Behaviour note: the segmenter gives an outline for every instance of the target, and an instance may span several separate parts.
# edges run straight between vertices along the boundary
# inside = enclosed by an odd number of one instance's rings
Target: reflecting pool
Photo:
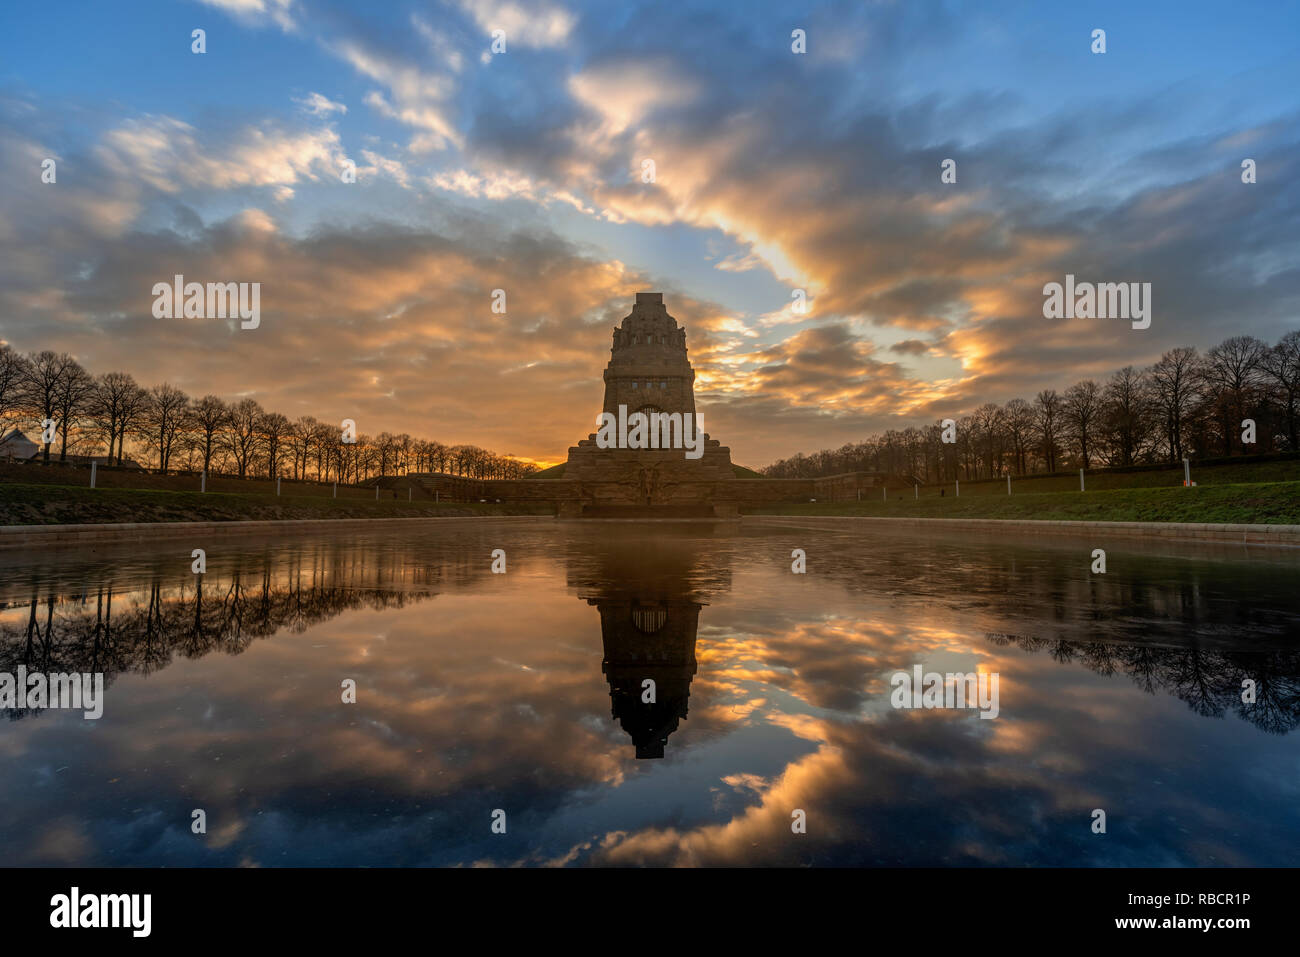
[[[104,673],[103,717],[87,721],[79,711],[9,708],[0,730],[0,860],[9,865],[1296,865],[1300,839],[1300,553],[1280,550],[1106,542],[1107,574],[1091,573],[1090,541],[903,533],[758,517],[733,524],[465,520],[262,541],[225,537],[0,553],[0,673]],[[890,675],[919,666],[926,672],[997,674],[1000,709],[992,721],[969,709],[895,709]],[[191,573],[191,548],[206,548],[206,574]],[[791,572],[796,548],[806,554],[806,573]],[[1106,833],[1093,833],[1096,809],[1106,811]],[[493,550],[504,550],[505,573],[493,573]]]

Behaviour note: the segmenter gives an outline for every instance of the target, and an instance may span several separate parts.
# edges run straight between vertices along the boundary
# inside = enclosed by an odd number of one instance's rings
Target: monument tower
[[[603,411],[617,415],[619,404],[625,405],[630,412],[696,413],[693,386],[695,374],[687,356],[685,331],[667,311],[661,293],[637,293],[633,310],[614,331],[611,358],[604,372],[605,389]]]
[[[733,499],[723,490],[735,482],[729,449],[705,434],[702,457],[689,460],[682,448],[660,449],[600,448],[594,432],[569,450],[564,479],[578,483],[578,501],[562,506],[561,515],[597,517],[636,517],[642,515],[696,517],[735,512],[723,503]],[[621,405],[630,413],[690,414],[697,421],[694,393],[695,374],[687,354],[685,331],[667,311],[661,293],[637,293],[631,313],[614,329],[611,357],[604,373],[605,390],[602,411],[617,416]]]

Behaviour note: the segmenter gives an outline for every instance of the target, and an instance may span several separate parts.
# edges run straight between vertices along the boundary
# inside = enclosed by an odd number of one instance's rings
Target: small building
[[[39,444],[32,442],[21,430],[14,428],[0,438],[0,460],[7,461],[28,461],[38,454],[41,448]]]
[[[29,462],[43,460],[41,445],[32,441],[20,430],[15,428],[0,438],[0,461],[9,462]],[[94,462],[101,468],[116,467],[117,463],[116,456],[68,454],[62,458],[53,444],[50,451],[50,464],[77,467],[88,467]],[[123,457],[121,464],[121,468],[144,471],[146,467],[132,459]]]

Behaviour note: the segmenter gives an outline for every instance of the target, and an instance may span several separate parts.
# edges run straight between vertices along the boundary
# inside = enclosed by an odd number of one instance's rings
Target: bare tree
[[[281,457],[292,431],[291,423],[283,414],[271,412],[263,415],[259,423],[262,440],[262,447],[267,457],[267,473],[270,478],[276,478],[280,473],[282,463]]]
[[[1035,418],[1033,407],[1023,399],[1017,398],[1009,401],[1004,408],[1004,422],[1011,445],[1017,474],[1024,475],[1027,471],[1027,452],[1033,433]]]
[[[82,419],[88,411],[95,388],[95,381],[77,361],[68,357],[57,385],[56,398],[56,410],[61,438],[59,461],[66,462],[69,446],[69,432],[74,423]]]
[[[397,461],[395,474],[406,474],[410,472],[411,459],[414,443],[411,436],[406,433],[402,433],[397,436],[396,443]]]
[[[292,473],[295,480],[306,480],[308,462],[315,439],[315,434],[319,424],[315,418],[310,416],[301,416],[291,427],[287,440],[289,451],[293,459]]]
[[[1110,463],[1130,467],[1136,460],[1148,434],[1148,401],[1149,384],[1145,375],[1130,365],[1113,374],[1104,391],[1102,399],[1102,416],[1114,453]]]
[[[1185,428],[1198,394],[1196,371],[1200,362],[1195,348],[1177,348],[1165,353],[1150,371],[1155,405],[1162,421],[1169,458],[1173,462],[1179,462],[1188,451],[1185,447]]]
[[[195,445],[200,454],[203,472],[210,472],[213,457],[219,450],[222,433],[229,421],[229,410],[225,402],[216,395],[208,394],[194,404],[192,412],[192,423],[195,430]]]
[[[1233,438],[1255,401],[1264,359],[1269,349],[1263,342],[1250,336],[1236,336],[1228,339],[1208,351],[1200,369],[1200,377],[1207,387],[1207,398],[1215,413],[1225,454],[1231,455],[1233,450]]]
[[[154,451],[157,456],[159,473],[166,476],[173,452],[186,425],[189,411],[189,397],[181,390],[164,383],[149,390],[147,403],[141,431],[148,447]]]
[[[394,461],[396,454],[396,437],[388,432],[381,432],[375,441],[376,449],[379,456],[379,475],[382,477],[388,474],[389,465]]]
[[[1036,423],[1046,469],[1049,473],[1057,471],[1058,445],[1064,417],[1064,412],[1061,398],[1055,390],[1044,390],[1039,392],[1035,400]]]
[[[451,452],[448,446],[435,441],[431,443],[431,450],[430,455],[434,472],[446,473],[448,467],[449,459]]]
[[[1261,360],[1261,368],[1268,381],[1274,385],[1275,400],[1282,409],[1290,451],[1300,450],[1300,436],[1297,431],[1300,420],[1300,331],[1292,331],[1284,336]]]
[[[341,443],[339,432],[327,424],[320,424],[313,429],[313,437],[316,454],[316,472],[318,480],[327,481],[332,473],[338,478],[339,474],[340,455],[338,447]]]
[[[67,354],[46,350],[30,355],[24,373],[24,392],[26,403],[33,417],[40,422],[43,432],[46,428],[45,423],[49,422],[57,426],[56,418],[63,378],[75,361]],[[50,454],[50,442],[42,442],[42,462],[48,466]]]
[[[264,413],[260,405],[252,398],[244,398],[229,407],[227,427],[225,438],[226,447],[235,461],[238,475],[241,479],[246,478],[250,467],[259,448],[260,442],[259,426]]]
[[[111,465],[116,449],[120,465],[121,450],[116,447],[125,414],[129,414],[127,410],[138,408],[141,404],[141,389],[132,376],[126,373],[112,372],[99,377],[95,384],[95,389],[90,402],[89,413],[92,424],[99,433],[107,438],[107,459]]]
[[[973,438],[978,443],[977,454],[981,452],[986,466],[987,477],[995,477],[1001,474],[1006,441],[1004,412],[1001,407],[994,403],[986,403],[976,410],[972,418],[975,431]],[[888,471],[902,471],[892,468]]]
[[[1246,335],[1229,339],[1202,358],[1194,348],[1173,348],[1148,370],[1126,367],[1113,374],[1103,388],[1091,380],[1079,383],[1062,395],[1051,389],[1041,391],[1032,403],[1015,398],[999,410],[987,403],[960,420],[956,444],[942,444],[939,424],[916,430],[890,430],[860,442],[780,459],[762,470],[772,477],[807,478],[863,469],[924,474],[926,482],[995,474],[1009,464],[1025,475],[1041,466],[1051,473],[1062,468],[1067,440],[1084,468],[1104,464],[1124,467],[1161,458],[1174,462],[1212,447],[1216,442],[1229,443],[1245,417],[1257,417],[1262,451],[1284,438],[1290,448],[1300,451],[1300,331],[1290,332],[1274,348]],[[419,453],[433,468],[464,473],[477,474],[484,469],[477,456],[489,456],[488,472],[512,471],[491,453],[465,446],[439,452],[435,442]]]
[[[24,401],[26,384],[29,378],[28,360],[7,344],[0,344],[0,433],[2,435],[4,422],[22,408]]]
[[[1067,390],[1063,399],[1063,407],[1068,432],[1080,451],[1081,463],[1085,469],[1090,467],[1095,425],[1095,421],[1100,411],[1101,401],[1101,389],[1094,380],[1083,380]]]
[[[147,390],[138,386],[134,391],[125,392],[122,404],[118,429],[117,456],[117,463],[119,467],[123,464],[125,443],[127,435],[138,433],[138,425],[146,414],[149,406],[149,395]]]
[[[4,437],[9,419],[17,416],[25,407],[27,396],[27,384],[29,380],[29,361],[7,344],[0,344],[0,438]]]

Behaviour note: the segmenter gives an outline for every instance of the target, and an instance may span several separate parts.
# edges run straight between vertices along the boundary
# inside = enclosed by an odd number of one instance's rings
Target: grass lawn
[[[440,504],[385,499],[376,502],[308,496],[261,494],[73,487],[69,486],[0,484],[0,525],[201,521],[424,517],[447,516],[553,514],[553,509],[545,506],[474,503]]]
[[[1166,487],[1060,491],[1016,493],[1013,481],[1013,495],[999,494],[967,495],[965,485],[961,497],[928,495],[917,500],[906,490],[891,490],[892,500],[839,503],[809,503],[769,506],[746,510],[748,514],[793,515],[846,515],[945,518],[976,518],[1092,521],[1119,521],[1266,524],[1300,524],[1300,481]]]
[[[1211,466],[1193,465],[1191,471],[1192,477],[1199,487],[1300,481],[1300,459],[1291,457],[1268,461],[1251,461],[1227,462]],[[1182,489],[1183,467],[1179,466],[1121,472],[1090,471],[1085,474],[1087,492],[1118,489],[1154,488],[1158,487]],[[1077,471],[1050,476],[1017,476],[1012,479],[1013,493],[1077,492],[1079,487]],[[1006,487],[1004,478],[961,483],[961,497],[988,495],[1006,497]],[[938,495],[937,487],[921,488],[921,496]],[[953,495],[954,487],[950,483],[945,487],[948,498]]]
[[[1013,479],[1010,497],[1003,482],[963,483],[959,497],[947,486],[943,498],[936,487],[921,488],[918,500],[909,489],[890,490],[887,502],[876,498],[858,502],[785,504],[746,509],[748,514],[895,516],[1051,520],[1279,524],[1300,524],[1300,461],[1235,463],[1193,471],[1198,487],[1181,487],[1181,470],[1087,475],[1087,492],[1078,491],[1076,476]],[[189,490],[106,488],[48,484],[0,483],[0,525],[43,524],[446,516],[555,514],[553,507],[541,504],[436,503],[359,497],[354,489],[337,499],[321,494],[295,494],[287,487],[279,498],[269,492],[200,492]],[[755,474],[736,465],[737,476]]]

